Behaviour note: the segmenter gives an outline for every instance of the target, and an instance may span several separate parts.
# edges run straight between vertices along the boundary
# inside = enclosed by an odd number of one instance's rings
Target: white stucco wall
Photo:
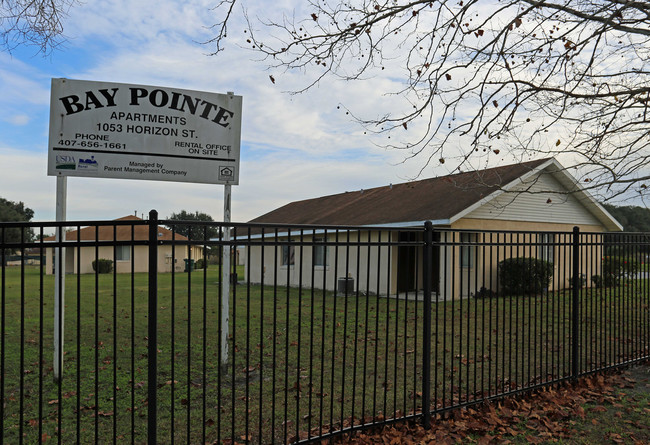
[[[246,261],[244,281],[250,276],[250,283],[283,286],[288,285],[296,287],[300,285],[309,289],[313,283],[315,289],[337,290],[339,278],[349,277],[354,279],[356,292],[357,285],[362,293],[386,294],[393,274],[390,265],[393,261],[389,246],[381,244],[389,242],[388,233],[382,233],[380,237],[377,231],[369,232],[365,231],[360,234],[352,231],[349,236],[350,247],[337,246],[337,234],[327,233],[327,264],[323,266],[312,266],[313,245],[294,245],[294,265],[282,265],[282,245],[275,246],[270,244],[275,240],[267,238],[269,245],[249,247],[250,259]],[[309,235],[302,236],[302,243],[313,244],[313,238],[325,238],[324,234]],[[348,242],[348,233],[343,231],[338,234],[338,242]],[[300,234],[290,237],[293,243],[301,243]],[[288,240],[288,236],[281,236],[278,241]]]

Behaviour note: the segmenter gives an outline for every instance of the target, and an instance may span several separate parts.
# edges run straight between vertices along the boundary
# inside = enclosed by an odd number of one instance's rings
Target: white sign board
[[[63,79],[52,79],[48,163],[48,175],[153,180],[237,185],[239,178],[242,96],[192,91],[174,88]]]

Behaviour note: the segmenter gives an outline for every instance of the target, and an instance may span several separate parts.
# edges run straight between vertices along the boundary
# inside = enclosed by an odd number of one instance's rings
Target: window
[[[282,266],[293,266],[295,263],[295,246],[291,245],[285,245],[283,246],[282,247]]]
[[[126,245],[122,246],[116,246],[116,261],[129,261],[130,259],[131,247]]]
[[[461,245],[460,249],[461,263],[461,267],[466,268],[474,268],[474,261],[476,246],[472,245]],[[460,233],[460,242],[464,244],[465,243],[471,243],[475,241],[475,234],[471,233]]]
[[[327,266],[327,246],[323,244],[319,244],[327,242],[325,238],[315,238],[315,244],[313,248],[313,265],[319,267],[323,267]]]
[[[541,233],[538,236],[539,245],[538,243],[538,258],[548,262],[553,263],[554,261],[554,234],[550,233]]]

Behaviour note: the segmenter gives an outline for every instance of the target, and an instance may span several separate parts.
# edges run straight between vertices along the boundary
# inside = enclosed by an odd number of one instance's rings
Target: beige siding
[[[592,224],[578,224],[570,222],[565,223],[543,222],[533,222],[505,221],[486,219],[481,219],[465,218],[453,223],[451,227],[453,229],[499,230],[500,231],[508,231],[555,232],[571,232],[576,225],[580,228],[581,232],[596,232],[600,233],[606,231],[603,227],[597,223]]]
[[[577,224],[567,224],[469,219],[460,220],[453,224],[452,229],[477,230],[475,237],[478,243],[504,243],[500,246],[475,246],[476,258],[471,267],[461,267],[459,261],[459,248],[448,246],[445,253],[449,266],[446,273],[441,269],[441,280],[446,278],[448,285],[441,293],[446,298],[468,297],[483,286],[496,292],[498,262],[511,257],[540,257],[540,238],[538,234],[552,231],[555,245],[553,251],[554,274],[551,283],[550,290],[568,288],[570,284],[571,257],[569,247],[573,227]],[[587,286],[591,284],[591,275],[600,273],[602,252],[602,247],[598,245],[581,248],[581,270],[585,272]],[[603,227],[598,225],[578,225],[582,233],[604,233]],[[460,235],[455,232],[446,233],[447,242],[457,243]],[[514,231],[528,231],[528,233],[483,233],[484,230]],[[595,236],[590,242],[598,242],[601,237]],[[521,244],[521,246],[508,247],[510,243]],[[456,258],[452,273],[451,259]]]
[[[547,172],[530,179],[514,188],[514,191],[528,190],[528,192],[520,193],[503,193],[493,200],[470,213],[466,218],[481,219],[491,219],[515,221],[524,221],[554,223],[565,223],[575,225],[600,225],[598,221],[578,200],[575,196],[561,193],[565,188]],[[548,190],[557,190],[557,193],[549,193]]]

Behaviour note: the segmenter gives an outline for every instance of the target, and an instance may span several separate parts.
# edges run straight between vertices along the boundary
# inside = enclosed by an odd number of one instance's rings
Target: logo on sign
[[[90,159],[79,159],[78,166],[78,170],[97,171],[98,169],[98,164],[94,157],[92,155]]]
[[[63,155],[57,155],[55,160],[56,162],[56,170],[76,170],[76,161],[73,156]]]
[[[234,169],[231,167],[220,167],[219,172],[219,180],[227,181],[234,180]]]

